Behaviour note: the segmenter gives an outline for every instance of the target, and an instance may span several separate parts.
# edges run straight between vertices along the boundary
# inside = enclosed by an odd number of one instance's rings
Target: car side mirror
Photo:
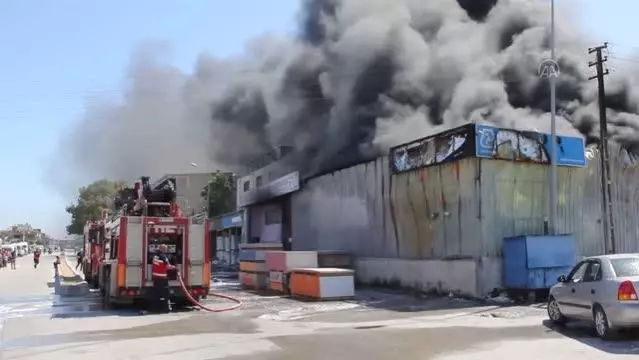
[[[563,283],[567,282],[567,279],[565,275],[562,275],[558,277],[557,280],[559,283]]]

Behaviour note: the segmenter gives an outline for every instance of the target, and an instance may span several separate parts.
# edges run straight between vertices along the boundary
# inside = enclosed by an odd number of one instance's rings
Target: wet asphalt
[[[19,259],[17,270],[1,269],[0,277],[0,360],[61,359],[68,360],[94,358],[125,359],[275,359],[484,359],[535,359],[544,358],[617,359],[639,354],[639,337],[633,334],[613,342],[604,342],[594,338],[587,327],[579,324],[563,329],[556,329],[544,322],[545,314],[543,307],[497,307],[465,300],[444,298],[419,299],[402,294],[366,289],[360,290],[356,301],[329,303],[298,302],[278,296],[267,297],[238,291],[232,282],[218,282],[215,287],[220,291],[238,296],[245,304],[241,310],[225,313],[210,313],[187,311],[164,315],[140,315],[136,309],[104,309],[94,292],[83,296],[67,297],[56,295],[53,280],[52,257],[44,257],[40,268],[33,269],[30,258]],[[210,299],[207,304],[212,307],[226,305],[223,301]]]

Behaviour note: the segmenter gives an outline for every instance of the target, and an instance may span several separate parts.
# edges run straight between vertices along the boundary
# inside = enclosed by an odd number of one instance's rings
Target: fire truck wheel
[[[174,309],[183,309],[191,305],[188,299],[183,298],[179,298],[174,300]]]

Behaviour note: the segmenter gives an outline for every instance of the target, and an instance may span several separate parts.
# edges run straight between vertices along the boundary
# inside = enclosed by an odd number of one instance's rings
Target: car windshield
[[[618,277],[639,276],[639,257],[631,257],[627,258],[612,259],[611,261],[613,268]]]

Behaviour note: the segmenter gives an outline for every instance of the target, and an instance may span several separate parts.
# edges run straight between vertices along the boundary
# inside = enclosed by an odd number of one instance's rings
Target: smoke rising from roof
[[[58,158],[66,166],[58,167],[74,180],[80,176],[133,178],[143,174],[155,176],[187,168],[191,162],[214,164],[219,168],[239,172],[276,147],[287,144],[298,149],[298,165],[309,174],[377,156],[388,147],[467,122],[487,122],[520,129],[549,131],[549,93],[547,81],[539,78],[536,68],[542,59],[549,57],[549,2],[545,0],[302,0],[301,27],[297,38],[262,37],[247,45],[245,57],[223,60],[201,56],[192,74],[184,74],[160,60],[154,49],[141,48],[133,55],[123,99],[118,103],[89,107],[75,131],[64,139]],[[593,73],[587,67],[587,47],[592,46],[567,19],[557,19],[557,54],[562,73],[557,83],[558,129],[560,133],[582,133],[590,140],[597,138],[596,82],[586,80]],[[637,77],[628,73],[624,78],[606,77],[611,137],[631,150],[636,148],[639,138],[639,94],[634,86]]]

